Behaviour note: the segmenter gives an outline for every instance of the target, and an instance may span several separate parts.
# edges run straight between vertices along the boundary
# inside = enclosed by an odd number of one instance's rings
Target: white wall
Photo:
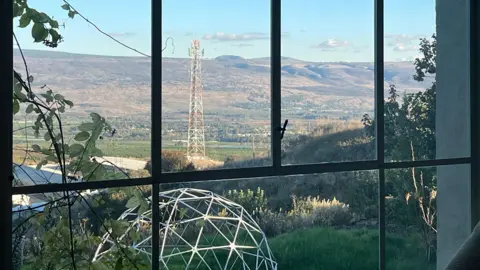
[[[469,78],[468,35],[468,0],[436,0],[437,62],[437,72],[436,76],[437,86],[436,134],[437,158],[454,158],[470,156],[470,119],[468,82]],[[437,269],[444,269],[455,253],[471,232],[470,203],[470,165],[456,165],[454,166],[441,166],[437,168],[438,180],[438,186],[437,209],[438,213],[437,254]]]

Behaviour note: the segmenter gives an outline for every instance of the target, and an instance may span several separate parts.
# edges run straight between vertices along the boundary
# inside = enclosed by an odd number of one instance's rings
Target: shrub
[[[332,200],[321,199],[318,197],[314,197],[298,198],[292,195],[293,207],[290,211],[272,211],[268,209],[261,209],[258,213],[256,217],[257,222],[264,232],[269,237],[276,236],[285,233],[300,229],[315,227],[345,226],[351,224],[354,215],[349,210],[349,206],[339,201],[335,198]]]
[[[335,198],[332,200],[321,199],[317,197],[296,198],[295,196],[292,196],[293,204],[293,209],[288,214],[290,215],[299,216],[303,223],[310,224],[316,226],[341,226],[350,224],[353,218],[352,214],[349,210],[349,206],[339,201]]]
[[[190,171],[195,170],[195,166],[190,162],[188,160],[186,156],[183,152],[179,151],[168,151],[162,150],[162,159],[161,168],[162,172],[171,172],[186,171]],[[151,175],[151,161],[148,161],[145,168]]]
[[[228,190],[224,196],[229,199],[239,204],[244,207],[246,211],[252,215],[256,215],[259,211],[267,207],[267,199],[265,196],[265,192],[259,186],[255,192],[249,189],[245,190],[247,191],[234,189],[232,190]]]

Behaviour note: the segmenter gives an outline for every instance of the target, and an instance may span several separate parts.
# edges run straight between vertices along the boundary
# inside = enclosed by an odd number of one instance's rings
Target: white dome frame
[[[207,190],[188,188],[182,188],[159,192],[159,201],[160,215],[164,217],[160,222],[160,252],[159,263],[165,269],[169,269],[169,263],[176,263],[175,269],[178,269],[178,264],[183,262],[186,268],[200,269],[268,269],[277,270],[277,265],[265,235],[257,223],[252,217],[241,205]],[[92,261],[101,261],[117,243],[123,247],[133,248],[136,252],[145,254],[151,262],[151,231],[145,238],[133,243],[124,243],[127,236],[131,230],[140,231],[145,225],[151,229],[152,213],[151,209],[140,214],[136,213],[140,206],[136,206],[125,211],[117,220],[126,220],[131,224],[123,234],[114,241],[108,232],[104,234]],[[219,252],[228,253],[226,261],[219,259]],[[193,235],[186,235],[193,229]],[[224,243],[216,243],[217,238]],[[178,240],[175,244],[171,244],[174,240]]]

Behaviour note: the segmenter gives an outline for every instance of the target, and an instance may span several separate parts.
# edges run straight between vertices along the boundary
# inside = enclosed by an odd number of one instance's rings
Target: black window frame
[[[171,183],[250,178],[368,170],[377,170],[379,186],[379,269],[385,270],[385,170],[403,168],[465,164],[471,165],[471,211],[472,229],[480,219],[480,185],[479,181],[480,165],[480,97],[478,91],[480,82],[479,76],[470,76],[469,86],[470,90],[471,136],[471,157],[399,162],[385,162],[384,153],[384,0],[374,0],[375,31],[374,35],[375,53],[375,84],[376,156],[375,160],[297,165],[281,165],[281,140],[278,128],[282,125],[281,108],[281,0],[271,0],[271,135],[272,166],[260,167],[171,173],[162,173],[160,168],[161,160],[161,140],[162,120],[161,115],[162,91],[152,91],[152,139],[151,145],[152,176],[146,178],[60,184],[49,184],[32,186],[12,187],[12,112],[11,91],[4,92],[0,107],[2,111],[1,125],[3,131],[0,136],[0,153],[4,153],[0,167],[1,178],[0,197],[2,224],[1,269],[10,269],[12,265],[11,216],[12,195],[78,190],[145,185],[152,185],[152,194],[158,194],[160,184]],[[161,89],[162,75],[162,1],[152,1],[152,89]],[[469,24],[470,38],[470,74],[478,74],[480,44],[478,34],[479,16],[475,16],[478,12],[480,3],[471,0]],[[3,0],[0,9],[2,21],[1,28],[4,43],[8,46],[13,43],[12,32],[12,0]],[[2,66],[1,79],[4,89],[12,89],[13,49],[0,51],[0,62]],[[159,252],[159,212],[157,207],[152,207],[153,223],[152,228],[153,244],[152,258],[158,258]],[[159,260],[152,260],[152,269],[159,269]],[[158,196],[152,196],[154,205],[158,203]]]

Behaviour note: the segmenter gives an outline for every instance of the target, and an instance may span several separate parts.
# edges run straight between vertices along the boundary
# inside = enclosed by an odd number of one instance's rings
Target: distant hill
[[[31,74],[35,77],[34,86],[39,87],[47,83],[55,91],[62,93],[76,104],[75,112],[96,111],[109,116],[121,116],[150,115],[150,105],[151,65],[149,57],[118,57],[89,55],[47,51],[24,50]],[[282,57],[282,104],[285,115],[294,118],[310,118],[334,111],[344,114],[359,114],[373,109],[373,91],[374,67],[372,63],[330,62],[310,62],[286,57]],[[253,119],[268,119],[270,100],[270,58],[247,59],[239,56],[225,55],[203,61],[204,106],[205,116],[212,115],[227,120],[243,115]],[[164,58],[162,70],[162,90],[164,101],[162,107],[165,119],[184,119],[188,113],[189,85],[189,58]],[[428,82],[422,84],[414,81],[412,77],[414,70],[413,63],[406,62],[385,63],[385,76],[386,86],[394,82],[400,90],[417,91],[424,89]],[[23,72],[23,64],[16,50],[14,60],[16,69]]]

